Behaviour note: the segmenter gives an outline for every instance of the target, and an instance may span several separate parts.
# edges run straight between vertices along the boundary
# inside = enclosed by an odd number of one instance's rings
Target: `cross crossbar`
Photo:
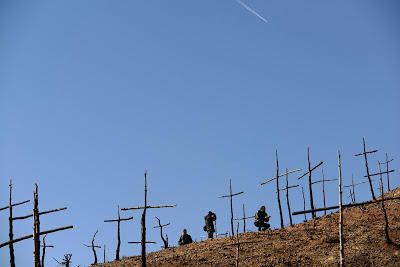
[[[321,161],[320,163],[315,166],[309,171],[305,173],[301,176],[297,179],[299,180],[307,175],[311,172],[318,168],[320,166],[325,162]]]

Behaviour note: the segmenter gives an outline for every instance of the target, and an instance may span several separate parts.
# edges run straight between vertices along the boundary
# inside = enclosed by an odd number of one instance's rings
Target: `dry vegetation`
[[[253,241],[257,243],[241,245],[240,266],[337,266],[339,257],[338,220],[338,213],[333,213],[313,221],[307,222],[283,229],[259,233],[250,233],[240,234],[241,242]],[[345,265],[350,266],[400,266],[400,247],[386,244],[383,230],[384,224],[383,214],[379,204],[371,204],[361,209],[357,207],[345,209],[344,215],[345,255]],[[161,251],[148,254],[148,266],[235,266],[236,246],[227,246],[233,242],[228,238],[218,238],[220,239],[209,240],[181,247],[166,249]],[[390,236],[396,244],[400,244],[400,200],[387,202],[386,206],[390,222]],[[128,257],[120,261],[99,265],[110,267],[128,267],[140,265],[140,257]],[[400,188],[385,195],[389,197],[400,196]]]

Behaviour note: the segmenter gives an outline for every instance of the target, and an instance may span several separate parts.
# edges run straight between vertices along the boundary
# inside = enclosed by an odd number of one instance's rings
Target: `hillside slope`
[[[242,244],[240,252],[240,266],[337,266],[339,257],[338,220],[338,213],[333,213],[318,219],[283,229],[261,232],[240,234],[240,242],[256,242],[251,244]],[[385,244],[383,227],[384,225],[383,214],[379,204],[370,204],[361,209],[357,207],[346,209],[344,213],[345,263],[349,266],[400,266],[400,249],[396,246]],[[228,238],[219,238],[189,245],[182,247],[172,248],[148,254],[148,266],[235,266],[236,247],[227,245],[233,242]],[[386,202],[390,226],[390,236],[396,244],[400,244],[400,200]],[[118,266],[123,267],[140,266],[140,256],[125,258],[118,262],[111,262],[100,266],[114,267]],[[400,188],[386,194],[387,197],[400,196]]]

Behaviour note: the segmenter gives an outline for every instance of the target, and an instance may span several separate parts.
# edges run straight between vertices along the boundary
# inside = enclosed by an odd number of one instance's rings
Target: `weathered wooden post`
[[[363,152],[355,155],[356,157],[360,156],[364,156],[365,163],[367,175],[366,176],[368,179],[370,187],[371,194],[374,201],[376,199],[375,194],[373,188],[371,177],[368,164],[368,160],[367,155],[370,154],[378,152],[378,150],[367,151],[366,149],[366,145],[364,137],[363,140]]]
[[[275,177],[268,179],[260,184],[262,186],[272,181],[274,181],[276,182],[276,186],[277,198],[280,215],[280,225],[282,229],[284,227],[283,220],[283,216],[281,204],[280,199],[280,192],[281,190],[279,186],[279,178],[283,176],[288,176],[289,174],[301,171],[301,169],[297,169],[289,171],[286,168],[286,173],[280,174],[279,173],[279,167],[278,154],[276,149],[276,173]],[[290,186],[288,189],[291,188]]]
[[[322,183],[322,187],[323,199],[324,209],[326,206],[326,200],[325,187],[325,183],[328,182],[336,181],[339,179],[325,179],[325,177],[323,169],[322,170],[322,178],[323,179],[312,182],[312,185],[320,183]],[[326,215],[326,209],[324,212],[324,215]]]
[[[40,239],[39,235],[40,231],[40,223],[38,205],[39,204],[38,199],[38,186],[39,185],[35,184],[34,198],[33,217],[33,221],[34,225],[33,230],[34,252],[33,254],[34,258],[34,265],[35,267],[39,267],[41,266],[40,261]]]
[[[344,266],[344,249],[343,230],[343,216],[342,197],[342,175],[341,158],[340,151],[338,151],[338,163],[339,183],[339,241],[340,257],[339,262],[340,266]]]
[[[8,206],[7,206],[0,208],[0,211],[4,210],[9,209],[9,219],[8,217],[9,225],[9,241],[13,241],[13,207],[21,205],[30,202],[30,200],[28,200],[21,202],[12,204],[12,180],[10,180],[9,187],[9,202]],[[10,242],[9,247],[10,267],[15,267],[15,262],[14,247],[12,242]]]
[[[243,192],[233,193],[232,191],[232,187],[231,178],[230,181],[229,188],[230,192],[229,195],[225,195],[218,197],[221,198],[225,198],[229,197],[230,199],[230,210],[231,216],[230,220],[231,224],[231,235],[233,239],[234,233],[235,235],[233,223],[234,219],[233,206],[233,197],[245,193],[242,191]]]
[[[250,216],[246,217],[245,209],[245,205],[243,203],[242,209],[243,213],[243,217],[241,218],[237,218],[233,220],[238,221],[243,221],[243,232],[246,233],[246,220],[248,219],[255,218],[255,216]]]
[[[91,243],[91,245],[88,245],[84,244],[84,246],[85,246],[92,249],[93,254],[94,258],[94,261],[92,265],[96,265],[98,262],[96,250],[96,248],[102,248],[101,246],[95,245],[95,238],[98,232],[98,231],[97,229],[93,236]]]
[[[384,222],[385,222],[384,226],[385,238],[387,243],[389,244],[393,244],[393,242],[391,239],[389,235],[389,226],[387,213],[386,211],[384,202],[385,202],[384,198],[384,194],[382,178],[382,171],[380,165],[381,165],[379,161],[378,162],[379,169],[380,175],[380,184],[381,202],[381,207],[384,217]]]
[[[118,205],[118,217],[117,219],[105,220],[103,221],[106,223],[113,222],[117,222],[117,241],[116,256],[115,260],[118,261],[120,260],[120,255],[121,237],[120,230],[121,226],[121,222],[133,220],[133,217],[123,218],[121,218],[120,214],[120,210]]]
[[[43,240],[42,243],[43,243],[41,247],[42,247],[42,253],[41,266],[44,267],[45,265],[45,259],[46,249],[49,248],[54,248],[54,246],[52,245],[47,245],[46,243],[46,239],[47,235],[45,235],[42,240]]]
[[[4,243],[0,243],[0,248],[12,245],[18,242],[28,239],[33,238],[34,244],[33,257],[34,267],[41,267],[40,248],[40,235],[44,235],[56,232],[73,228],[73,225],[69,226],[57,228],[45,231],[40,231],[40,216],[46,214],[47,214],[64,210],[68,208],[62,208],[40,212],[38,208],[38,186],[39,185],[35,184],[34,197],[33,210],[32,214],[16,217],[11,217],[11,224],[12,226],[12,221],[17,220],[21,220],[33,217],[33,233],[19,238],[14,238]],[[12,208],[13,205],[8,205]]]
[[[387,182],[387,187],[389,192],[391,190],[390,185],[389,168],[389,164],[392,160],[393,162],[393,159],[389,160],[388,159],[388,154],[386,153],[385,152],[386,156],[386,161],[378,164],[381,165],[386,165]],[[394,171],[393,169],[392,173]]]
[[[301,187],[302,191],[303,205],[303,210],[305,211],[306,209],[306,203],[305,199],[304,190],[303,186]],[[307,216],[306,213],[304,213],[304,222],[308,221],[307,220]],[[293,215],[295,215],[294,213]]]
[[[163,248],[167,248],[169,247],[168,240],[168,235],[166,235],[165,239],[163,233],[163,228],[168,226],[171,224],[169,223],[165,224],[161,224],[161,220],[157,217],[156,218],[158,222],[158,226],[154,226],[153,228],[160,228],[160,235],[163,242],[164,246]]]
[[[141,218],[141,265],[142,267],[146,267],[146,244],[149,243],[156,243],[154,242],[146,242],[146,213],[147,209],[166,208],[173,208],[177,206],[175,205],[166,205],[152,206],[147,204],[147,171],[145,171],[144,176],[144,206],[135,207],[127,208],[122,208],[121,210],[125,211],[130,210],[143,210],[143,212]],[[127,242],[131,244],[135,244],[138,242]]]
[[[317,168],[323,164],[323,161],[322,161],[318,164],[312,168],[311,169],[310,153],[310,149],[308,146],[308,172],[305,173],[297,179],[299,180],[305,176],[308,175],[309,179],[308,180],[309,187],[310,201],[310,207],[313,211],[314,209],[314,203],[312,187],[312,172],[317,169]],[[316,214],[314,211],[312,214],[312,219],[316,218]]]
[[[293,185],[289,186],[289,172],[287,168],[286,169],[286,176],[285,174],[286,180],[286,185],[284,189],[286,193],[286,202],[288,211],[289,219],[290,226],[294,225],[293,224],[292,220],[290,204],[289,195],[289,189],[299,187],[299,185]],[[298,171],[300,171],[299,169]]]

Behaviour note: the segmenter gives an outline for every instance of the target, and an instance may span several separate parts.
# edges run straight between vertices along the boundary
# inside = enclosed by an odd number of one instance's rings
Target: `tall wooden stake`
[[[306,207],[306,203],[305,199],[304,190],[303,186],[301,187],[302,189],[303,205],[303,210],[305,211]],[[304,222],[308,221],[307,220],[307,216],[306,213],[304,213]]]
[[[343,266],[344,262],[344,250],[343,231],[343,216],[342,197],[342,175],[341,162],[341,158],[340,151],[338,151],[338,162],[339,182],[339,244],[340,254],[340,258],[339,262],[340,266]]]
[[[325,186],[325,179],[324,170],[322,167],[322,185],[323,201],[323,205],[325,209],[326,207],[326,201]],[[328,214],[327,213],[326,209],[325,211],[324,209],[324,215]]]
[[[117,219],[105,220],[104,221],[105,223],[112,222],[117,222],[117,241],[116,256],[115,260],[118,261],[120,260],[120,255],[121,237],[121,229],[120,231],[121,226],[121,222],[125,221],[129,221],[133,219],[133,217],[125,218],[121,218],[120,214],[120,210],[118,205],[118,217]]]
[[[381,207],[384,217],[385,224],[384,226],[385,238],[387,243],[389,244],[393,244],[393,242],[390,237],[389,234],[389,226],[387,213],[386,211],[384,202],[385,202],[384,198],[384,194],[382,178],[382,174],[380,174],[380,185],[381,201]],[[378,160],[379,169],[380,173],[382,172],[381,169],[379,161]]]
[[[276,149],[276,182],[277,198],[279,210],[280,216],[280,225],[282,229],[284,227],[283,220],[283,216],[281,204],[280,200],[280,196],[279,179],[279,168],[278,153]]]
[[[379,150],[367,151],[366,149],[366,145],[364,137],[363,140],[363,152],[355,155],[355,156],[359,156],[363,155],[364,157],[366,169],[367,175],[366,175],[368,179],[370,187],[370,189],[373,200],[376,200],[375,194],[373,188],[372,181],[369,169],[368,162],[367,154],[375,153]]]
[[[389,192],[391,190],[390,183],[390,178],[389,173],[394,171],[395,170],[389,171],[389,163],[394,160],[393,159],[389,160],[388,161],[388,157],[387,153],[385,153],[386,155],[386,161],[378,164],[382,165],[386,165],[386,172],[385,172],[387,175],[387,187]],[[380,173],[382,173],[383,174],[381,170]]]
[[[84,243],[84,247],[85,246],[92,249],[93,254],[94,258],[93,266],[94,264],[95,266],[98,262],[97,254],[96,252],[96,248],[101,248],[101,246],[95,245],[95,238],[98,232],[98,231],[97,229],[93,236],[91,243],[91,245],[85,245]]]
[[[310,150],[308,146],[308,162],[309,178],[309,187],[310,201],[310,205],[311,209],[314,209],[314,204],[312,188],[312,174],[311,169],[310,154]],[[312,213],[312,217],[315,218],[316,218],[316,213]]]
[[[47,235],[46,234],[43,238],[42,252],[42,256],[41,263],[42,267],[46,266],[45,265],[45,259],[46,249],[49,248],[54,248],[54,246],[52,245],[47,245],[46,243],[46,239]]]
[[[175,205],[166,205],[154,206],[148,205],[147,200],[147,171],[145,171],[144,176],[144,206],[135,207],[129,208],[122,208],[121,210],[125,211],[130,210],[143,210],[141,218],[141,266],[144,267],[147,265],[146,260],[146,244],[149,243],[154,243],[152,242],[146,242],[146,215],[147,209],[162,208],[172,208],[177,206]],[[136,242],[127,242],[132,244],[136,244]]]
[[[9,247],[10,261],[10,267],[15,267],[15,263],[14,248],[13,243],[10,242],[14,239],[13,234],[13,215],[12,196],[12,182],[10,179],[9,190],[9,239],[10,243]]]
[[[33,230],[34,252],[33,251],[34,260],[34,266],[37,267],[41,267],[40,258],[40,239],[39,235],[40,231],[40,223],[38,205],[38,186],[39,185],[35,184],[34,198],[33,217],[33,221],[34,225]]]
[[[310,206],[311,210],[314,210],[314,203],[312,187],[313,184],[312,179],[312,172],[317,169],[317,168],[323,164],[323,161],[322,161],[318,164],[312,168],[311,169],[310,153],[310,149],[308,146],[308,151],[307,155],[308,161],[308,172],[305,173],[297,179],[300,179],[307,175],[308,175],[309,192],[310,198]],[[312,219],[316,218],[316,214],[314,211],[312,214]]]
[[[9,208],[11,212],[11,216],[9,218],[10,231],[9,236],[9,241],[4,243],[0,243],[0,248],[7,246],[11,247],[10,252],[10,266],[15,266],[15,262],[13,244],[32,238],[34,242],[33,251],[33,259],[34,267],[41,267],[40,246],[40,235],[44,235],[56,232],[73,228],[73,226],[69,226],[57,228],[45,231],[40,231],[40,221],[39,217],[42,215],[60,211],[68,209],[67,208],[63,208],[39,212],[38,205],[39,204],[38,197],[38,186],[39,185],[35,184],[35,189],[33,193],[33,210],[32,214],[16,217],[12,217],[12,207],[23,204],[30,201],[26,201],[14,204],[11,204],[12,192],[12,185],[10,182],[10,197],[9,206],[1,209],[1,210]],[[26,219],[33,217],[33,233],[29,235],[18,238],[13,238],[13,221]]]
[[[225,198],[229,197],[230,199],[230,210],[231,216],[230,220],[231,224],[231,237],[233,238],[235,234],[233,222],[234,220],[233,203],[233,197],[244,193],[245,192],[233,193],[232,191],[232,187],[231,178],[230,180],[229,188],[230,192],[229,195],[220,196],[219,198]]]

